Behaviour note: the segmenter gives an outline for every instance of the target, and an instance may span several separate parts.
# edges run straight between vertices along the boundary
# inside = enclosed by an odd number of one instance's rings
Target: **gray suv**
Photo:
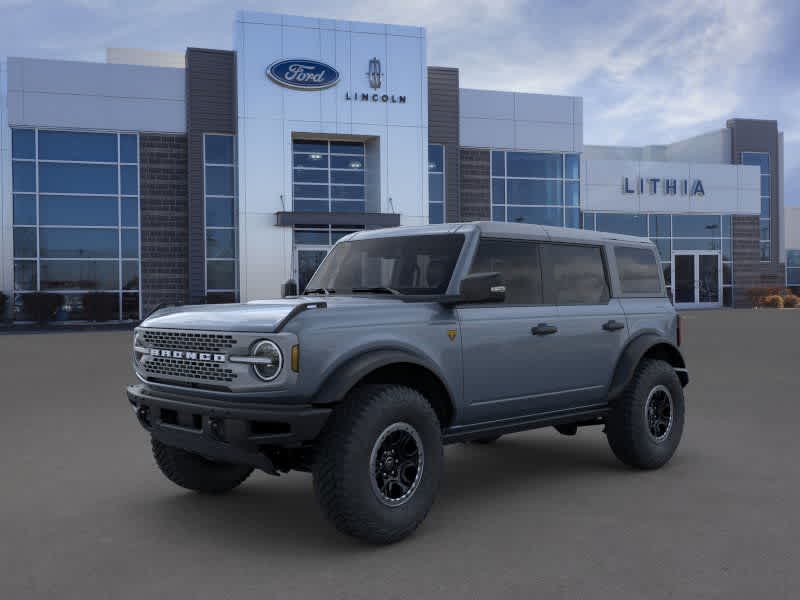
[[[155,311],[134,333],[134,367],[140,383],[128,387],[127,396],[141,425],[150,433],[155,460],[165,476],[178,485],[201,492],[222,493],[237,487],[257,468],[273,475],[294,469],[313,473],[314,488],[324,514],[343,532],[376,543],[394,542],[412,533],[430,510],[442,475],[443,445],[455,442],[492,443],[505,434],[553,425],[563,435],[574,435],[581,426],[602,426],[614,455],[633,468],[654,469],[666,464],[678,446],[684,426],[684,391],[689,379],[680,349],[680,321],[666,293],[655,245],[643,238],[513,223],[468,223],[363,231],[341,239],[322,263],[301,296],[228,305],[171,307]]]

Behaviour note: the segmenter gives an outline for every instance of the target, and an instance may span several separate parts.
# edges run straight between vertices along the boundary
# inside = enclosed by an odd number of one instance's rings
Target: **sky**
[[[221,1],[217,0],[77,0],[58,2],[43,0],[0,0],[0,55],[103,61],[106,47],[131,47],[182,52],[187,46],[231,49],[234,12],[241,9],[423,26],[428,30],[428,65],[459,67],[461,87],[583,96],[584,102],[584,140],[585,144],[622,145],[664,144],[724,126],[730,117],[776,119],[785,136],[785,203],[800,205],[800,35],[795,25],[800,21],[800,2],[789,0],[690,0],[628,1],[418,0],[382,1],[306,0]]]

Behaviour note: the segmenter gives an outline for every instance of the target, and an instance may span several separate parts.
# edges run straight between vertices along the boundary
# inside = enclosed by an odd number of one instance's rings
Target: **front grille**
[[[216,363],[151,356],[144,364],[144,368],[148,373],[169,377],[189,378],[199,380],[221,382],[232,382],[237,376],[232,370],[224,367],[220,364]]]
[[[165,330],[155,330],[143,329],[144,342],[150,347],[175,350],[184,350],[202,352],[221,352],[232,348],[237,344],[237,340],[231,335],[211,333],[193,333]]]

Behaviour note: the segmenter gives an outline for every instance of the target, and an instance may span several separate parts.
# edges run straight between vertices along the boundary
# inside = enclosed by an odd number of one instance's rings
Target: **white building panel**
[[[570,151],[575,151],[573,132],[574,128],[572,124],[535,121],[522,121],[516,120],[514,124],[514,141],[513,148],[521,150],[533,150],[557,152]]]
[[[513,148],[515,136],[514,120],[495,120],[484,118],[462,118],[460,120],[460,146],[465,147],[490,148]]]
[[[515,100],[513,92],[497,92],[485,90],[461,89],[459,96],[459,109],[461,118],[504,119],[513,120]]]

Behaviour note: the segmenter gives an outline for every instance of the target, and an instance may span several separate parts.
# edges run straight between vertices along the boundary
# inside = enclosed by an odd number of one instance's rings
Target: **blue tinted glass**
[[[208,258],[235,258],[235,237],[233,229],[206,229],[206,252]]]
[[[760,231],[760,240],[766,241],[770,239],[770,220],[761,219],[759,227]]]
[[[115,290],[119,288],[119,276],[118,269],[120,264],[116,261],[96,261],[84,260],[52,261],[42,260],[41,265],[41,290],[71,289],[82,290]]]
[[[564,226],[577,229],[580,228],[580,211],[576,206],[571,208],[565,208],[565,222]]]
[[[497,178],[492,178],[492,204],[505,204],[505,179]]]
[[[588,230],[595,230],[595,213],[583,213],[583,229]]]
[[[329,198],[329,187],[326,185],[310,185],[294,184],[294,198]]]
[[[576,180],[580,178],[580,155],[576,154],[566,154],[565,159],[565,178],[570,179],[576,179]]]
[[[35,134],[34,130],[28,129],[12,129],[12,158],[31,159],[35,159]]]
[[[749,165],[759,166],[762,174],[769,174],[769,153],[742,152],[742,164]]]
[[[653,240],[657,248],[662,261],[671,261],[671,239],[660,238],[662,239],[655,239]]]
[[[234,145],[232,136],[207,135],[205,138],[205,162],[216,164],[234,164]]]
[[[771,247],[769,242],[760,242],[760,260],[764,262],[770,261],[771,257]]]
[[[729,261],[733,260],[732,249],[732,241],[729,237],[725,239],[722,239],[722,254],[723,260]]]
[[[328,146],[327,142],[314,141],[308,140],[293,140],[293,152],[320,153],[328,153]]]
[[[234,213],[233,198],[212,198],[206,198],[206,226],[210,227],[214,226],[221,227],[232,227],[234,224]]]
[[[36,207],[35,200],[36,196],[32,194],[13,194],[13,223],[16,225],[36,225]]]
[[[295,168],[293,172],[295,182],[304,183],[328,183],[328,175],[329,171],[325,169],[309,169]],[[356,171],[350,171],[347,173],[359,173]]]
[[[351,231],[332,231],[331,234],[332,242],[336,242],[343,237],[350,234],[350,233],[354,233]]]
[[[31,227],[15,227],[13,233],[13,256],[20,258],[36,258],[36,229]]]
[[[444,189],[443,191],[444,182],[442,174],[429,174],[429,202],[444,202]]]
[[[104,196],[80,196],[40,195],[40,225],[76,225],[99,226],[106,225],[117,226],[117,198]]]
[[[508,204],[541,205],[562,205],[562,184],[558,181],[526,180],[516,180],[508,179]]]
[[[719,237],[721,234],[721,228],[720,217],[717,215],[673,215],[673,237]]]
[[[721,248],[720,239],[712,238],[673,238],[672,243],[673,249],[674,251],[683,250],[720,250]]]
[[[762,197],[766,197],[770,196],[770,179],[769,175],[761,175],[761,185],[760,189],[761,189],[760,193]]]
[[[526,207],[508,206],[507,219],[510,222],[530,223],[543,225],[558,226],[563,226],[563,209],[560,207]]]
[[[650,237],[671,237],[671,224],[670,215],[666,214],[654,214],[649,216],[649,233]]]
[[[429,224],[440,224],[444,222],[443,211],[443,204],[439,203],[431,203],[429,206]]]
[[[234,195],[234,167],[206,167],[206,195]]]
[[[328,168],[328,154],[312,153],[310,154],[293,154],[293,166],[297,167],[320,168]],[[333,165],[339,168],[349,168],[350,163],[363,165],[363,161],[353,157],[337,157],[337,161],[340,165]],[[362,168],[360,166],[353,168]]]
[[[126,290],[139,290],[139,265],[138,261],[122,261],[122,288]]]
[[[313,212],[318,211],[329,212],[329,204],[327,200],[322,201],[316,200],[294,200],[293,206],[295,211],[301,211],[305,212],[309,211]]]
[[[235,262],[226,260],[213,261],[207,261],[207,289],[235,289]]]
[[[429,147],[429,172],[443,172],[444,167],[443,163],[444,157],[444,153],[443,146],[438,144],[431,144]]]
[[[35,177],[35,163],[14,161],[12,164],[12,187],[14,192],[36,192]]]
[[[491,176],[505,176],[505,152],[501,151],[493,151],[491,155]]]
[[[556,154],[532,153],[518,152],[508,152],[507,157],[508,177],[515,177],[561,178],[563,173],[562,166],[562,154]]]
[[[787,250],[787,267],[800,267],[800,250]]]
[[[91,229],[41,228],[39,234],[40,256],[48,258],[118,258],[118,242],[116,229]]]
[[[729,215],[724,215],[721,217],[722,223],[722,237],[731,237],[732,233],[732,217]]]
[[[354,184],[364,184],[364,170],[353,170],[341,171],[333,170],[331,173],[331,183]],[[430,177],[437,177],[441,179],[444,176],[440,174],[431,174]]]
[[[364,170],[364,161],[362,158],[353,156],[330,156],[331,168],[340,169],[349,169]],[[327,166],[327,157],[321,155],[319,159],[315,159],[312,155],[296,155],[296,158],[301,157],[309,163],[304,166]],[[322,165],[319,164],[321,161]]]
[[[117,194],[117,165],[105,165],[61,164],[50,163],[39,163],[40,192],[71,193]]]
[[[794,268],[792,269],[788,269],[787,274],[787,285],[796,286],[800,286],[800,268]]]
[[[770,215],[770,198],[761,197],[761,209],[760,216],[767,219]]]
[[[36,276],[36,261],[28,260],[23,261],[14,261],[14,291],[35,291],[37,287]]]
[[[646,237],[647,235],[647,219],[646,215],[629,214],[619,213],[596,213],[596,230],[611,233],[616,233]]]
[[[331,196],[335,199],[353,199],[364,200],[364,186],[351,186],[331,185]]]
[[[120,166],[121,180],[121,194],[126,195],[138,195],[138,168],[135,166]]]
[[[318,245],[329,245],[329,234],[326,228],[325,230],[313,231],[294,231],[294,240],[295,244]]]
[[[122,258],[138,258],[139,254],[139,231],[136,229],[123,229],[121,232],[121,238]]]
[[[334,201],[332,204],[332,211],[337,212],[365,212],[365,203],[362,201]]]
[[[137,136],[130,134],[122,134],[120,137],[120,162],[125,163],[138,163],[138,151]]]
[[[568,206],[573,206],[578,207],[580,204],[580,183],[576,181],[577,182],[569,182],[565,182],[565,204]]]
[[[38,155],[40,160],[90,161],[95,162],[118,162],[117,147],[117,134],[58,131],[43,131],[39,130],[39,140]]]
[[[331,142],[330,149],[331,154],[347,154],[364,155],[364,144],[361,142]]]
[[[506,210],[505,206],[492,206],[492,221],[503,222],[506,220]]]
[[[121,203],[121,212],[122,216],[121,221],[122,226],[134,227],[138,226],[139,220],[138,200],[135,198],[122,198]]]

